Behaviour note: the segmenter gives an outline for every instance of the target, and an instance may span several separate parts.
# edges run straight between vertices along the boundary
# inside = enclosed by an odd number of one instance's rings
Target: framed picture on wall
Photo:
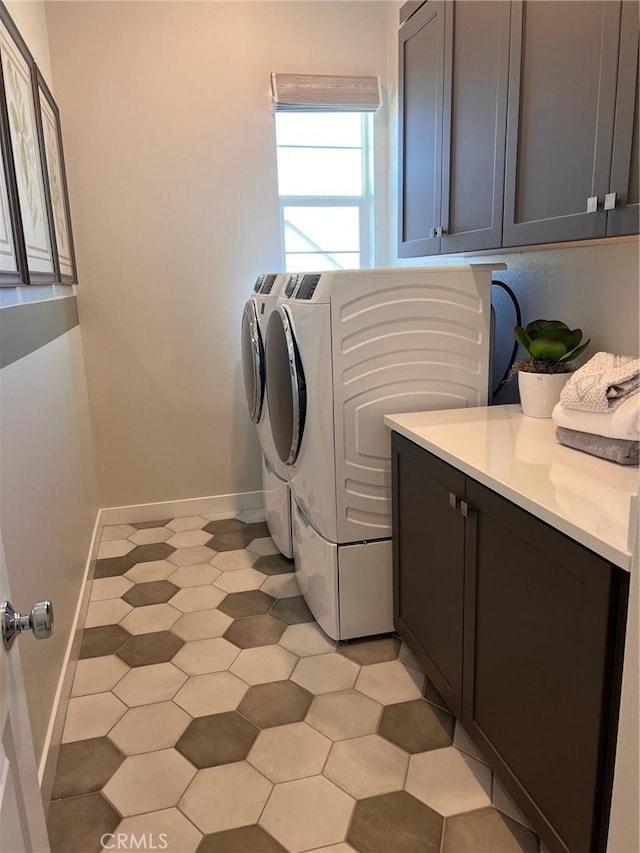
[[[15,215],[17,208],[15,199],[10,197],[15,194],[15,182],[12,170],[13,166],[11,155],[11,149],[7,139],[8,128],[0,116],[0,285],[14,285],[24,283],[23,272],[26,266],[26,261],[21,250],[23,246],[21,226],[19,220]],[[16,233],[20,236],[16,240]]]
[[[77,281],[69,202],[64,161],[59,111],[54,99],[39,69],[36,67],[36,82],[42,129],[42,144],[45,160],[54,229],[58,269],[62,283],[73,283]]]
[[[26,263],[22,273],[23,284],[55,282],[60,280],[45,158],[42,149],[42,136],[35,92],[37,86],[35,64],[29,51],[4,6],[0,3],[0,73],[2,122],[6,127],[5,140],[11,152],[12,169],[7,170],[7,176],[11,176],[15,182],[15,202],[18,208]],[[11,187],[7,198],[12,199]]]

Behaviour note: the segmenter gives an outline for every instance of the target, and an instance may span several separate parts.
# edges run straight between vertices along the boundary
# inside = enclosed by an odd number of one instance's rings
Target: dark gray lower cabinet
[[[394,520],[394,563],[403,570],[394,572],[395,624],[409,647],[428,671],[431,679],[455,715],[461,718],[462,700],[463,603],[464,597],[464,518],[449,506],[449,494],[458,495],[464,490],[465,478],[463,474],[404,439],[397,439],[403,443],[402,453],[394,453],[394,476],[399,489],[397,499],[399,511]]]
[[[610,735],[610,724],[617,713],[619,673],[616,665],[620,600],[627,575],[598,556],[475,481],[468,479],[466,493],[471,512],[466,529],[464,724],[525,812],[536,817],[536,827],[550,849],[575,852],[605,849],[608,803],[605,785],[616,742]]]
[[[395,616],[397,630],[425,668],[428,675],[552,853],[591,853],[605,850],[613,770],[629,575],[399,435],[393,435],[393,484]]]

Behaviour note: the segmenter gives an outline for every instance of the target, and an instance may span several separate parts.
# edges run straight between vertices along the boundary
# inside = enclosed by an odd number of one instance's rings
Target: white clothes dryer
[[[279,274],[265,274],[259,276],[254,287],[254,291],[244,308],[241,330],[241,348],[244,384],[249,414],[256,426],[262,453],[262,483],[267,525],[273,541],[283,555],[289,558],[293,557],[291,526],[291,500],[286,468],[275,449],[269,419],[264,342],[268,320],[289,277]]]
[[[390,435],[382,420],[385,414],[486,405],[488,397],[490,342],[490,303],[491,271],[505,266],[479,264],[344,271],[293,276],[269,321],[266,342],[268,401],[274,444],[280,459],[285,463],[292,492],[292,522],[296,571],[301,590],[321,628],[335,640],[393,631],[391,543],[391,490]]]

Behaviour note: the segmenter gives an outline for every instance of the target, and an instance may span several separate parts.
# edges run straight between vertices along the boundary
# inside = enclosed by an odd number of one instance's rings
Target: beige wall
[[[0,520],[13,602],[17,609],[29,609],[35,600],[46,597],[53,601],[55,613],[55,635],[47,642],[38,642],[28,635],[20,640],[26,690],[37,758],[41,758],[65,656],[97,511],[97,504],[86,385],[80,331],[77,327],[0,371]],[[44,2],[8,3],[9,10],[47,79],[51,81]],[[29,291],[43,300],[68,295],[71,288],[43,288]],[[23,301],[29,289],[3,288],[3,304]],[[28,314],[30,305],[19,310]]]
[[[384,75],[386,60],[386,4],[377,2],[231,3],[92,3],[58,2],[46,5],[58,103],[62,111],[79,268],[83,280],[78,296],[85,343],[90,400],[102,505],[120,505],[259,490],[259,455],[254,430],[247,417],[239,361],[239,327],[242,309],[257,273],[279,268],[279,237],[273,120],[270,110],[269,75],[271,71],[329,72]]]
[[[18,0],[9,0],[5,4],[13,20],[26,42],[49,86],[53,86],[45,9],[45,2]]]

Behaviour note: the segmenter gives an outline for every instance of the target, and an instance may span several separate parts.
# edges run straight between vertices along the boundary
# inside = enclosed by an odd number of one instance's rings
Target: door
[[[440,0],[428,0],[399,31],[399,101],[400,129],[399,152],[399,228],[398,257],[415,257],[439,253],[440,238],[435,236],[435,229],[441,225],[442,140],[445,4]]]
[[[628,574],[475,481],[467,479],[467,498],[471,511],[466,528],[465,673],[463,724],[551,851],[602,851],[601,838],[605,839],[617,718],[624,621],[618,614],[626,610]]]
[[[0,852],[5,853],[46,853],[50,850],[38,781],[18,647],[17,642],[8,653],[0,645]],[[0,540],[0,600],[10,600],[7,574],[1,537]]]
[[[607,236],[638,234],[640,225],[640,171],[639,126],[640,116],[638,96],[639,88],[639,8],[636,0],[623,0],[618,81],[610,192],[615,194],[615,208],[608,213]]]
[[[252,421],[257,424],[261,419],[265,390],[264,346],[259,325],[255,301],[251,299],[247,302],[242,316],[241,337],[241,350],[243,374],[245,392],[249,414]]]
[[[510,4],[501,0],[479,3],[474,0],[460,0],[444,3],[429,0],[401,28],[399,49],[400,151],[400,211],[399,256],[406,257],[494,248],[501,245],[503,213],[504,163],[508,81]]]
[[[266,376],[269,389],[268,399],[269,415],[274,443],[280,459],[287,465],[293,465],[297,458],[303,438],[306,416],[307,398],[305,377],[298,346],[296,342],[290,313],[285,306],[279,306],[271,315],[267,328],[266,341]]]
[[[464,252],[500,247],[502,235],[504,181],[504,152],[506,128],[509,49],[510,4],[501,0],[489,0],[479,3],[474,0],[457,0],[446,4],[446,17],[443,144],[442,149],[442,213],[440,224],[444,227],[439,250],[443,253]]]
[[[454,714],[460,718],[462,710],[464,567],[464,518],[458,510],[458,500],[464,496],[465,478],[463,474],[394,432],[392,440],[393,456],[393,532],[394,620],[396,629],[425,669],[426,673]]]
[[[512,5],[509,95],[508,104],[503,247],[603,237],[608,215],[602,206],[609,191],[617,74],[621,3],[617,0],[566,0],[546,2],[514,0]]]

